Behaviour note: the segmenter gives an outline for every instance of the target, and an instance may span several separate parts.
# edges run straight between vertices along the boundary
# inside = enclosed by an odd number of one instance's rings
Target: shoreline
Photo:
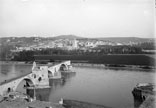
[[[76,66],[87,67],[94,67],[98,68],[111,69],[128,70],[148,70],[155,71],[156,68],[151,66],[147,66],[135,65],[117,65],[103,64],[88,63],[72,63],[72,66],[78,67]]]
[[[72,62],[72,64],[71,62],[72,66],[79,67],[77,66],[84,67],[94,67],[98,68],[111,69],[127,70],[148,70],[155,71],[156,69],[156,67],[152,66],[138,65],[133,65],[119,64],[99,64],[95,63],[83,62]],[[3,64],[9,64],[22,65],[26,65],[30,66],[29,65],[31,66],[33,63],[34,62],[30,62],[26,63],[26,61],[0,61],[0,65]],[[43,65],[53,64],[56,62],[48,62],[45,64],[38,63],[36,64]]]

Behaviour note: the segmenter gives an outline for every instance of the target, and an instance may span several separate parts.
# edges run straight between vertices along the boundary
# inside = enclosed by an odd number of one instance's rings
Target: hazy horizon
[[[0,0],[0,37],[33,37],[37,36],[42,37],[53,37],[61,35],[68,35],[72,34],[78,36],[88,38],[120,37],[129,37],[150,38],[154,38],[154,18],[155,0],[65,0],[61,1],[57,0]]]
[[[0,36],[0,38],[29,38],[33,37],[36,38],[34,37],[45,38],[52,38],[62,36],[69,36],[67,35],[58,35],[56,36],[7,36],[3,37],[5,36]],[[79,38],[89,38],[93,39],[96,38],[94,39],[103,38],[137,38],[150,39],[154,39],[155,41],[156,37],[155,36],[153,37],[106,37],[108,36],[104,37],[87,37],[72,35],[75,36]],[[69,35],[70,35],[70,34],[69,33]]]

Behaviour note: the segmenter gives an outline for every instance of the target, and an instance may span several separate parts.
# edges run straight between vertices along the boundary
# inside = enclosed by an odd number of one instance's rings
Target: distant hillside
[[[71,40],[75,39],[86,40],[101,40],[114,42],[123,43],[128,43],[132,42],[139,43],[147,42],[154,41],[154,37],[153,39],[151,38],[145,38],[131,37],[108,37],[104,38],[106,37],[102,38],[89,38],[81,37],[73,35],[59,35],[61,36],[51,37],[54,39],[70,39]]]
[[[130,37],[112,37],[96,38],[87,38],[74,35],[58,35],[60,36],[50,37],[44,37],[46,38],[40,37],[5,37],[1,38],[0,36],[0,43],[4,43],[3,42],[5,43],[9,38],[11,42],[19,42],[19,41],[23,43],[33,43],[35,39],[36,40],[37,39],[41,41],[54,40],[63,39],[67,39],[71,40],[76,39],[83,41],[96,40],[101,40],[105,41],[114,42],[126,44],[132,42],[137,43],[150,42],[154,42],[154,38],[146,38]]]
[[[145,38],[131,37],[108,37],[106,38],[97,38],[100,40],[110,41],[114,42],[125,43],[133,42],[140,43],[145,42],[154,41],[154,37],[153,39],[151,38]]]
[[[84,37],[81,37],[73,35],[58,35],[60,36],[52,37],[54,39],[71,39],[69,40],[76,39],[80,39]]]

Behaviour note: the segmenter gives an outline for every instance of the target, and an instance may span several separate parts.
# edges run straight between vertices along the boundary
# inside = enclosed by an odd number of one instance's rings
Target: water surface
[[[126,70],[114,69],[110,69],[91,67],[86,67],[78,66],[73,68],[73,70],[77,73],[72,75],[67,75],[64,81],[56,80],[55,81],[51,80],[50,81],[51,88],[44,90],[39,90],[37,91],[38,95],[38,98],[40,98],[40,100],[44,100],[48,101],[57,102],[62,98],[69,99],[84,101],[91,102],[97,104],[99,104],[116,108],[129,108],[129,107],[133,108],[134,104],[132,93],[131,93],[134,87],[137,83],[145,83],[147,82],[154,83],[154,80],[155,72],[148,71],[142,70]],[[0,67],[0,82],[5,81],[3,80],[14,78],[18,76],[20,76],[31,71],[31,65],[17,64],[11,63],[13,64],[1,64]]]

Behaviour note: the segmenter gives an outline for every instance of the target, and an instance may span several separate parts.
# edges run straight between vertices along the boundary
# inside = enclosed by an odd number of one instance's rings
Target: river
[[[57,102],[62,98],[69,99],[84,101],[107,106],[117,108],[133,108],[134,106],[134,102],[132,93],[131,93],[134,87],[137,83],[145,83],[147,82],[154,83],[154,77],[156,74],[154,71],[144,70],[136,70],[114,69],[107,69],[102,67],[82,66],[77,66],[72,68],[74,72],[75,70],[76,74],[66,76],[66,80],[63,82],[58,80],[54,81],[49,80],[52,86],[50,87],[52,88],[39,90],[37,93],[39,94],[38,97],[40,100],[44,100],[48,101]],[[0,82],[2,82],[5,80],[17,77],[30,72],[31,70],[32,65],[20,64],[13,63],[3,64],[1,62],[0,67]],[[23,87],[22,85],[21,88]]]

